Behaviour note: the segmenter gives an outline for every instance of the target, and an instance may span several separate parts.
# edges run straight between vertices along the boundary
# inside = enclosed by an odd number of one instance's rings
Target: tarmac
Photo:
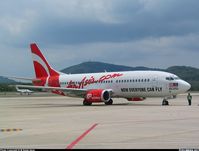
[[[82,106],[82,98],[72,98],[60,96],[50,96],[33,94],[29,96],[21,96],[19,95],[8,97],[1,95],[0,98],[0,148],[13,149],[83,149],[167,149],[185,149],[183,148],[199,149],[199,93],[191,93],[193,97],[192,100],[192,106],[188,106],[188,102],[186,98],[186,94],[180,95],[175,99],[169,100],[170,106],[162,106],[162,98],[148,98],[141,102],[128,102],[127,100],[115,98],[113,105],[105,105],[102,103],[94,104],[91,106]]]

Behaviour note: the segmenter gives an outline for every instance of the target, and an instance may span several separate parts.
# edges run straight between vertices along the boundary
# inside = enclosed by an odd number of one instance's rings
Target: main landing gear
[[[162,104],[162,106],[169,105],[169,102],[165,99],[163,99]]]
[[[85,100],[84,99],[83,104],[84,106],[88,106],[92,105],[92,102],[89,102]]]
[[[113,100],[111,99],[107,102],[104,103],[107,105],[112,105],[113,104]]]
[[[84,106],[88,106],[92,105],[92,102],[90,102],[86,100],[84,100],[83,103]],[[104,103],[107,105],[112,105],[113,104],[113,100],[111,99],[107,102]]]

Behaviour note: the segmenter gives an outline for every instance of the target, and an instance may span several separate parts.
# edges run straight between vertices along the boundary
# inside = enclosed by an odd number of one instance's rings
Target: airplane
[[[31,95],[29,94],[33,93],[35,92],[28,89],[19,89],[16,84],[16,88],[17,92],[18,92],[22,95],[23,94]]]
[[[179,94],[187,92],[191,87],[191,85],[174,74],[162,71],[134,71],[112,72],[93,73],[79,74],[66,74],[58,71],[52,68],[36,44],[32,43],[30,46],[33,59],[33,63],[36,77],[32,80],[33,86],[22,85],[18,85],[18,87],[41,89],[60,95],[72,97],[78,97],[83,98],[83,105],[92,105],[92,103],[98,103],[102,102],[108,105],[113,104],[113,98],[124,98],[130,101],[142,101],[149,97],[161,97],[163,100],[161,105],[169,105],[168,99],[173,99]]]

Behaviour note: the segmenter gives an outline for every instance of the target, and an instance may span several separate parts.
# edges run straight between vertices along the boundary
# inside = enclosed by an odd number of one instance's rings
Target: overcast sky
[[[51,65],[58,70],[87,61],[97,61],[121,65],[134,66],[142,66],[158,68],[165,68],[175,65],[182,65],[191,66],[199,68],[199,0],[55,0],[0,0],[0,75],[9,75],[34,77],[33,67],[29,44],[33,42],[37,43]]]

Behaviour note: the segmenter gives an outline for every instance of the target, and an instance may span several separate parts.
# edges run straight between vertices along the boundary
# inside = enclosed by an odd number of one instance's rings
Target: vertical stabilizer
[[[35,43],[31,43],[33,44],[30,44],[31,52],[32,52],[33,62],[36,78],[36,79],[40,79],[43,81],[37,84],[33,82],[36,85],[42,85],[55,86],[59,86],[58,81],[60,73],[61,72],[59,72],[55,70],[51,67],[46,59]]]

